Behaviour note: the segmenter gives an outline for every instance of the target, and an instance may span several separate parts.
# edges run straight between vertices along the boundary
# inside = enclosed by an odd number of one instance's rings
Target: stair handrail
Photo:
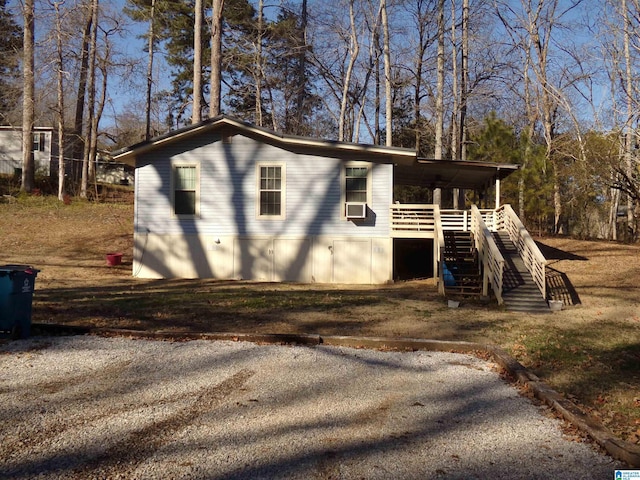
[[[503,280],[505,261],[493,237],[491,232],[487,226],[479,209],[475,205],[471,205],[471,230],[473,235],[476,248],[483,266],[483,295],[488,295],[488,281],[490,283],[499,305],[505,303],[502,296],[503,288]]]
[[[509,204],[505,204],[499,208],[504,230],[508,232],[510,240],[514,243],[527,268],[531,274],[544,299],[546,299],[546,267],[547,261],[528,231],[515,212]]]
[[[444,256],[445,248],[443,228],[439,205],[435,204],[433,205],[434,225],[435,223],[434,241],[434,245],[436,249],[436,258],[438,259],[436,267],[438,270],[438,291],[440,295],[445,295],[444,272]]]

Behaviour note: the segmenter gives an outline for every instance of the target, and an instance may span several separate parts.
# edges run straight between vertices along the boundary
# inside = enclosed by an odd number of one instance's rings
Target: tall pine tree
[[[0,31],[2,31],[2,35],[0,35],[0,123],[6,123],[15,121],[18,116],[15,112],[19,104],[21,88],[19,83],[20,81],[20,58],[22,46],[22,30],[8,10],[6,4],[6,0],[0,0]]]

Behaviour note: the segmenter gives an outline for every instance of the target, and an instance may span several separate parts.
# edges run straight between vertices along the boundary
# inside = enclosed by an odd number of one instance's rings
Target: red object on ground
[[[120,265],[122,260],[122,253],[110,253],[106,254],[107,265],[109,266],[113,266]]]

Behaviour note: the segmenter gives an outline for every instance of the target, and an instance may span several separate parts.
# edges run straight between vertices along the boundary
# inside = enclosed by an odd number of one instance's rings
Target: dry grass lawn
[[[625,440],[640,444],[640,246],[556,238],[540,239],[551,268],[568,277],[581,303],[554,314],[542,315],[517,314],[469,300],[463,300],[460,309],[449,309],[444,299],[438,296],[432,281],[411,281],[382,286],[311,285],[202,280],[144,280],[131,277],[133,206],[129,203],[91,203],[76,201],[66,206],[49,197],[32,197],[0,204],[0,264],[27,263],[39,269],[34,300],[33,322],[116,327],[143,330],[178,332],[197,331],[224,332],[304,333],[409,337],[483,342],[500,345],[551,385],[595,415]],[[108,268],[104,254],[114,251],[124,252],[124,265]]]

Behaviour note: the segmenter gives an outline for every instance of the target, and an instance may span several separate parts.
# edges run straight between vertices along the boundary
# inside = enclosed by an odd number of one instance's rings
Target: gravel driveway
[[[193,478],[210,479],[271,478],[376,479],[488,479],[613,478],[614,469],[623,467],[588,444],[574,441],[562,434],[561,423],[533,404],[500,378],[492,364],[468,355],[432,352],[397,353],[329,347],[262,346],[246,343],[199,341],[171,342],[80,336],[36,339],[0,344],[0,478],[145,479]]]

